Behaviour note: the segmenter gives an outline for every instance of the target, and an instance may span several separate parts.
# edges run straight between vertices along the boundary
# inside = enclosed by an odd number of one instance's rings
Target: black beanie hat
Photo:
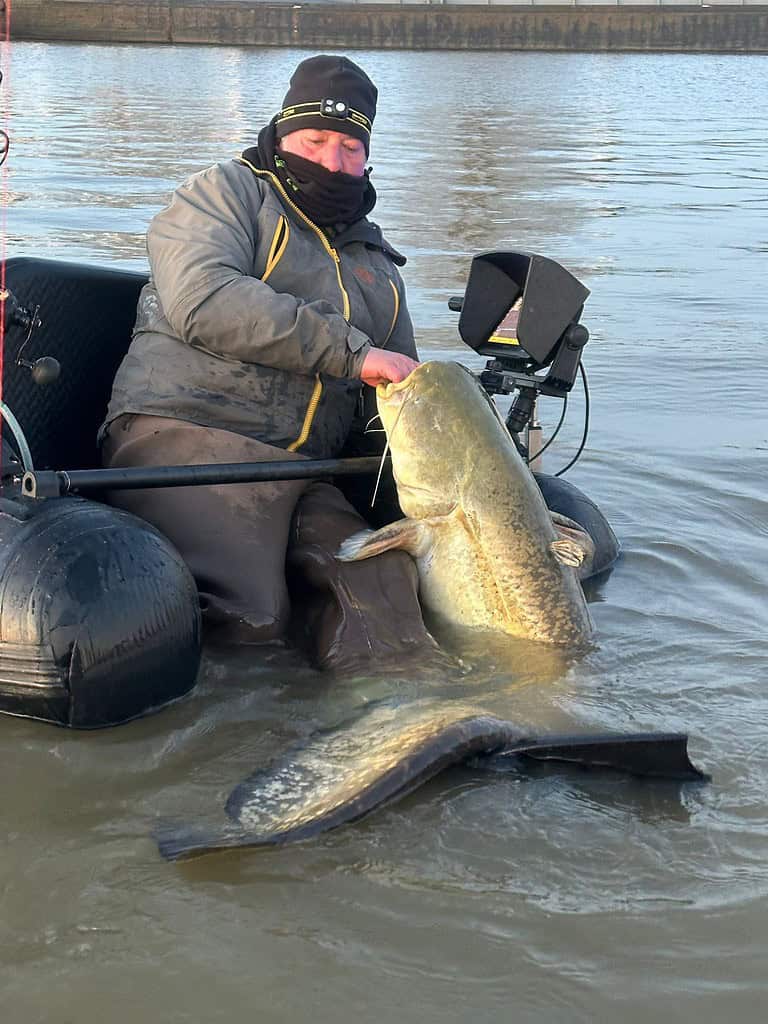
[[[279,140],[293,131],[309,128],[337,131],[360,139],[365,145],[366,155],[369,151],[371,130],[376,111],[377,89],[362,69],[345,57],[321,55],[301,61],[291,78],[289,89],[284,99],[282,108],[276,119],[276,135]]]

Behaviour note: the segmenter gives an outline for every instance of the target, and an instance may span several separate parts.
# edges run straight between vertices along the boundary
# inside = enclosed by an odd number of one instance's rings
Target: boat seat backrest
[[[39,306],[40,327],[35,329],[21,356],[30,363],[43,356],[52,356],[62,364],[59,379],[43,387],[34,383],[29,369],[16,365],[17,355],[27,333],[17,326],[6,327],[3,360],[3,399],[16,416],[26,436],[36,468],[65,469],[91,468],[99,465],[96,436],[105,415],[114,375],[128,348],[135,319],[138,295],[148,277],[144,274],[52,260],[18,257],[6,261],[6,285],[19,303],[30,311]],[[11,439],[6,426],[3,437]]]

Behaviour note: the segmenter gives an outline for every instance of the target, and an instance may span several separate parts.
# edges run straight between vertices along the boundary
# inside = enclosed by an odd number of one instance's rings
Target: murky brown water
[[[479,655],[464,682],[371,676],[335,686],[285,654],[209,661],[195,695],[154,717],[99,734],[75,734],[11,718],[0,720],[3,828],[0,840],[0,1004],[3,1024],[190,1022],[514,1021],[518,1022],[763,1021],[768,993],[768,827],[766,751],[768,440],[765,387],[768,120],[763,97],[768,57],[360,53],[382,94],[372,159],[380,198],[376,213],[395,245],[405,251],[411,307],[423,353],[479,360],[461,346],[445,299],[462,289],[472,252],[491,247],[528,248],[561,260],[593,289],[583,317],[593,336],[586,355],[594,406],[589,449],[568,477],[601,504],[623,542],[624,558],[592,603],[599,647],[552,682],[541,683],[538,665],[509,668]],[[147,220],[183,175],[242,148],[279,103],[297,51],[16,44],[3,52],[2,100],[11,134],[6,252],[142,267]],[[453,695],[538,726],[689,730],[693,755],[714,777],[704,788],[544,771],[496,776],[457,770],[362,823],[290,849],[213,857],[179,867],[161,862],[148,835],[158,817],[219,820],[229,789],[287,743],[387,695],[445,698]],[[574,394],[564,436],[546,466],[552,473],[569,459],[580,438],[583,401]],[[546,423],[560,413],[544,405]]]

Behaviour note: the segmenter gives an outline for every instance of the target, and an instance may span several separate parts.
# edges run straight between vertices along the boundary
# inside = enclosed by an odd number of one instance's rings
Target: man
[[[259,134],[258,145],[187,180],[150,224],[147,239],[151,278],[141,294],[132,344],[118,371],[102,435],[104,464],[114,467],[335,457],[342,451],[360,407],[361,386],[403,380],[418,363],[399,267],[405,262],[367,217],[377,199],[365,168],[378,91],[365,73],[347,58],[323,55],[304,60],[294,73],[281,110]],[[288,582],[301,607],[293,619],[317,666],[340,668],[368,659],[432,648],[417,602],[415,567],[406,553],[392,552],[364,563],[338,563],[333,555],[342,539],[367,524],[329,483],[288,482],[119,492],[112,500],[153,523],[175,543],[197,579],[205,622],[222,642],[263,643],[285,637],[291,612]]]

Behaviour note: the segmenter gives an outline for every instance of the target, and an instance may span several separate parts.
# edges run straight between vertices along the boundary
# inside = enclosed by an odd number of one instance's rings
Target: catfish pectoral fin
[[[583,550],[583,556],[579,568],[579,577],[583,579],[592,574],[596,550],[594,541],[590,534],[575,521],[557,512],[551,512],[552,522],[559,539],[564,540],[570,540],[578,545]]]
[[[563,538],[552,542],[549,546],[556,560],[562,564],[577,568],[580,566],[584,559],[585,555],[584,548],[572,540]]]
[[[343,541],[335,557],[342,561],[354,561],[369,558],[392,549],[402,549],[416,556],[429,541],[429,528],[423,521],[405,518],[377,530],[362,530]]]

